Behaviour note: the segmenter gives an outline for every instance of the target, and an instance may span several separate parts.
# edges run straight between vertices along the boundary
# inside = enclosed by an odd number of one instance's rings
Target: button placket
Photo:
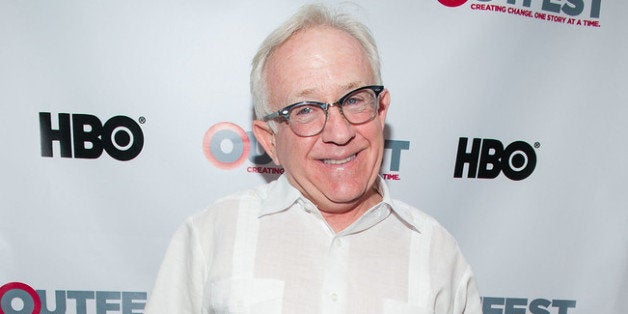
[[[331,301],[336,302],[338,301],[338,294],[334,292],[332,292],[331,294],[330,292],[330,297]]]
[[[334,236],[329,243],[325,275],[322,288],[322,313],[344,313],[346,308],[347,269],[348,245],[347,240],[340,236]]]

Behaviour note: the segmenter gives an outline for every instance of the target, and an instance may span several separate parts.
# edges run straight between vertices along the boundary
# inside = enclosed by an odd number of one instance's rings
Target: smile
[[[355,154],[343,159],[339,160],[331,159],[325,159],[323,160],[324,164],[337,165],[347,163],[355,159],[356,157],[356,155]]]

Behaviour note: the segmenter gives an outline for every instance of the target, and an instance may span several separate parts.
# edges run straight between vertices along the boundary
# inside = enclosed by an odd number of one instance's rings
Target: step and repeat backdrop
[[[126,1],[68,0],[64,1],[2,0],[0,4],[0,137],[3,150],[0,156],[0,313],[142,313],[170,237],[184,219],[222,196],[272,180],[283,173],[260,148],[251,132],[252,113],[248,85],[251,58],[264,37],[305,2],[301,1]],[[381,49],[384,83],[393,96],[386,129],[386,148],[381,174],[388,181],[394,197],[415,205],[439,220],[455,236],[478,278],[485,314],[626,314],[628,295],[628,145],[628,61],[628,4],[624,1],[580,0],[424,0],[380,1],[365,0],[339,4],[345,10],[353,12],[371,28]]]

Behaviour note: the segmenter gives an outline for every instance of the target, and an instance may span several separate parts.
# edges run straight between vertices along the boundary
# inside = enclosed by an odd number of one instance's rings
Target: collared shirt
[[[287,181],[285,174],[277,180],[254,189],[221,199],[206,210],[188,219],[174,235],[161,267],[145,313],[396,313],[481,314],[480,298],[472,272],[451,235],[432,218],[415,208],[391,198],[385,182],[381,178],[376,182],[383,201],[370,209],[346,229],[336,234],[326,222],[317,208]]]

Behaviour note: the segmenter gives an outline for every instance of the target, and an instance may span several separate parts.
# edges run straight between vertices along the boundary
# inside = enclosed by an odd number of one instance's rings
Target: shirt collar
[[[376,188],[382,197],[382,203],[386,205],[394,214],[408,226],[415,231],[419,232],[418,221],[416,221],[416,217],[411,213],[409,208],[405,206],[401,206],[395,203],[391,196],[391,194],[388,186],[382,177],[378,176],[376,183]]]
[[[299,201],[310,202],[294,187],[289,182],[286,174],[282,174],[278,179],[270,183],[265,191],[261,193],[262,204],[258,217],[277,213],[286,210],[291,207],[294,203]],[[375,207],[384,206],[389,208],[395,215],[412,229],[419,232],[418,222],[406,206],[396,206],[394,201],[390,195],[390,191],[386,183],[379,175],[376,181],[376,188],[382,197],[382,202]]]
[[[261,207],[258,217],[275,213],[288,209],[292,205],[301,198],[304,198],[300,192],[290,184],[285,174],[283,174],[276,180],[271,182],[260,196],[262,198]]]

